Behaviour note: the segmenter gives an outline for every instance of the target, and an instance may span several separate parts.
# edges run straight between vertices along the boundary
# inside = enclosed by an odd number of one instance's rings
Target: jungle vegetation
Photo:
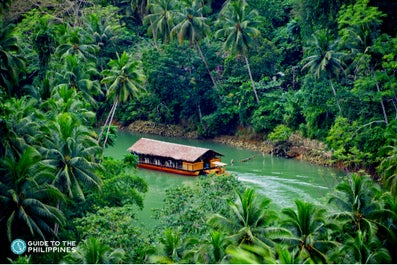
[[[6,247],[0,248],[0,262],[25,263],[355,263],[396,263],[397,196],[397,30],[395,26],[397,4],[391,1],[349,0],[283,0],[279,1],[263,0],[106,0],[72,1],[44,0],[40,1],[0,0],[0,243],[7,247],[13,239],[38,240],[76,240],[78,244],[76,253],[16,256]],[[164,208],[155,212],[160,224],[152,231],[143,230],[134,220],[134,214],[142,207],[147,184],[134,170],[135,156],[127,155],[121,162],[103,155],[103,150],[114,142],[114,122],[125,126],[136,120],[147,120],[162,124],[179,124],[205,138],[226,135],[246,134],[272,141],[283,140],[290,131],[325,142],[333,154],[333,161],[342,163],[348,171],[356,171],[346,177],[329,197],[329,208],[299,200],[277,215],[271,207],[271,200],[241,186],[234,176],[200,178],[196,187],[181,186],[168,189]]]

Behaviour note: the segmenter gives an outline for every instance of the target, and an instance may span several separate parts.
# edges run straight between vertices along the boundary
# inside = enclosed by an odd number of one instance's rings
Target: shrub
[[[281,125],[283,124],[276,126],[272,132],[268,135],[268,139],[272,141],[278,142],[279,141],[284,141],[288,140],[291,134],[292,134],[292,130],[288,127],[285,125]]]

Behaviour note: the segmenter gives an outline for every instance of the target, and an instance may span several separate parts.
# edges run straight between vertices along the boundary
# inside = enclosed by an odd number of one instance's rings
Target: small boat
[[[185,145],[167,142],[145,138],[141,138],[127,150],[138,156],[138,167],[143,168],[190,176],[196,176],[206,174],[224,174],[226,164],[222,162],[220,156],[224,156],[222,154],[210,149]]]

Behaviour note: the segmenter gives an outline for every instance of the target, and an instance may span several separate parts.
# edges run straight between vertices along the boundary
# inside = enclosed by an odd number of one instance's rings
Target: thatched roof
[[[191,162],[195,162],[203,156],[208,155],[212,157],[217,156],[223,155],[210,149],[203,148],[184,145],[166,142],[150,139],[145,138],[141,138],[127,150],[133,152],[137,154],[143,154],[160,157],[169,158],[176,160],[179,160]]]

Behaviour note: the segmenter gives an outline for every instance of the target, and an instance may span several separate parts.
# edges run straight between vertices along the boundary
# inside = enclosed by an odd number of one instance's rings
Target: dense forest
[[[397,3],[389,0],[220,0],[63,0],[0,0],[0,223],[0,263],[397,263],[397,27]],[[286,141],[292,133],[324,142],[332,154],[332,162],[351,172],[329,196],[327,208],[297,199],[295,204],[276,213],[269,205],[271,200],[240,184],[236,176],[204,176],[194,185],[168,188],[164,208],[154,212],[159,224],[152,230],[145,229],[134,220],[135,213],[141,209],[149,185],[136,173],[136,156],[128,154],[120,161],[104,156],[102,151],[116,140],[116,125],[126,126],[138,120],[181,125],[187,131],[195,131],[202,139],[224,135],[243,135],[273,142]],[[15,238],[31,241],[57,240],[77,242],[75,251],[67,253],[53,252],[18,256],[8,247]]]

